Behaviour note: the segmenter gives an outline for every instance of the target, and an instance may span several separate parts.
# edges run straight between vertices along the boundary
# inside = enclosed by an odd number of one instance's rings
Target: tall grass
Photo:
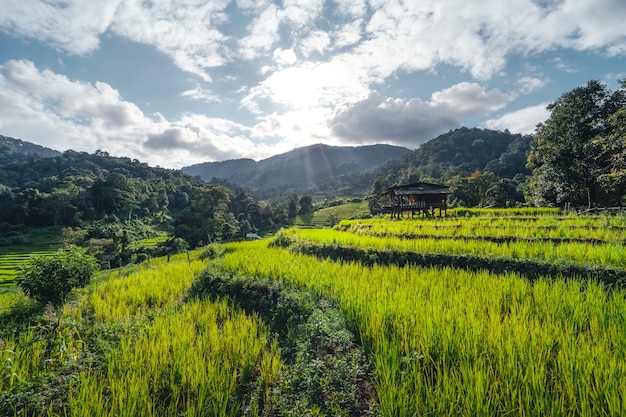
[[[221,260],[222,268],[251,275],[278,279],[309,287],[340,300],[340,306],[351,320],[366,347],[372,352],[376,365],[377,393],[384,416],[428,415],[563,415],[618,415],[626,409],[626,332],[626,298],[623,291],[608,292],[602,287],[591,282],[554,280],[540,280],[533,284],[515,274],[493,275],[486,272],[474,273],[446,268],[389,267],[377,266],[369,268],[357,263],[337,263],[291,253],[282,249],[264,247],[262,243],[230,245],[234,249]]]
[[[107,355],[106,371],[81,372],[79,387],[70,394],[70,408],[72,416],[172,416],[241,415],[243,406],[251,406],[249,398],[242,398],[246,388],[239,386],[239,382],[255,380],[263,387],[262,396],[269,395],[268,387],[276,381],[280,370],[280,361],[277,345],[271,342],[269,334],[255,319],[230,309],[227,302],[192,301],[179,309],[157,318],[142,330],[136,338],[123,338],[118,348]]]
[[[152,314],[159,309],[171,305],[180,300],[197,274],[205,267],[202,261],[196,260],[190,263],[182,261],[142,268],[128,276],[120,276],[113,273],[111,277],[96,287],[94,291],[80,301],[82,310],[92,310],[94,319],[101,322],[120,322],[138,319],[148,313]]]
[[[35,416],[169,416],[240,415],[244,411],[249,415],[260,415],[269,396],[269,391],[281,369],[278,347],[266,327],[258,320],[230,307],[226,301],[214,302],[183,299],[193,279],[203,267],[202,262],[178,256],[167,263],[158,260],[130,269],[109,272],[97,278],[92,286],[82,290],[75,301],[65,305],[60,312],[50,307],[35,325],[16,327],[14,332],[0,340],[0,413]]]

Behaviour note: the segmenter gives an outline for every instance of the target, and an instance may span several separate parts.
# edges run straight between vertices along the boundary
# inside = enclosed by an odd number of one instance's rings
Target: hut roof
[[[452,194],[449,188],[443,185],[420,182],[409,184],[391,187],[384,191],[380,194],[381,196],[390,195],[421,195],[444,194]]]

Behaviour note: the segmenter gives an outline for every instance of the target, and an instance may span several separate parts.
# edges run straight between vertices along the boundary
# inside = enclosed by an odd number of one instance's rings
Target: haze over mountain
[[[209,162],[182,168],[184,173],[200,177],[206,181],[210,181],[215,178],[238,184],[255,191],[267,191],[312,190],[322,188],[324,184],[340,182],[348,176],[358,176],[374,169],[388,161],[396,159],[411,151],[407,148],[382,144],[376,145],[352,147],[343,147],[318,144],[292,150],[257,162],[250,159],[238,159],[219,162]],[[371,183],[371,178],[364,183],[366,189]]]

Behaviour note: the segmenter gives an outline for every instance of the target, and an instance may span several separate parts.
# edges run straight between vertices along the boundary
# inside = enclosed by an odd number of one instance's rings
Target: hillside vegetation
[[[25,141],[0,135],[0,166],[23,162],[29,162],[41,158],[47,158],[61,156],[60,152]]]
[[[467,177],[476,171],[489,171],[503,178],[512,179],[519,175],[524,177],[530,175],[530,170],[526,168],[527,154],[530,149],[531,136],[484,129],[463,127],[439,136],[423,144],[417,149],[383,165],[375,171],[377,179],[384,182],[387,187],[396,184],[417,182],[421,179],[428,178],[444,183],[456,176]]]

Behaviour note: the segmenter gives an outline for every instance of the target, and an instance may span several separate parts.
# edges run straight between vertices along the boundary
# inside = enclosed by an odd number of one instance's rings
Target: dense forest
[[[173,236],[169,243],[177,250],[190,246],[194,247],[212,241],[244,236],[250,232],[268,231],[292,223],[297,214],[312,210],[311,197],[292,194],[287,201],[278,204],[259,201],[245,188],[231,184],[211,184],[176,170],[151,167],[136,160],[114,157],[103,151],[92,153],[67,151],[58,156],[47,157],[27,152],[9,164],[0,166],[0,199],[2,203],[0,214],[0,244],[8,245],[19,241],[22,229],[35,227],[64,226],[64,238],[70,242],[90,247],[91,252],[105,265],[114,266],[130,261],[138,253],[131,253],[128,244],[133,241],[161,234]]]

